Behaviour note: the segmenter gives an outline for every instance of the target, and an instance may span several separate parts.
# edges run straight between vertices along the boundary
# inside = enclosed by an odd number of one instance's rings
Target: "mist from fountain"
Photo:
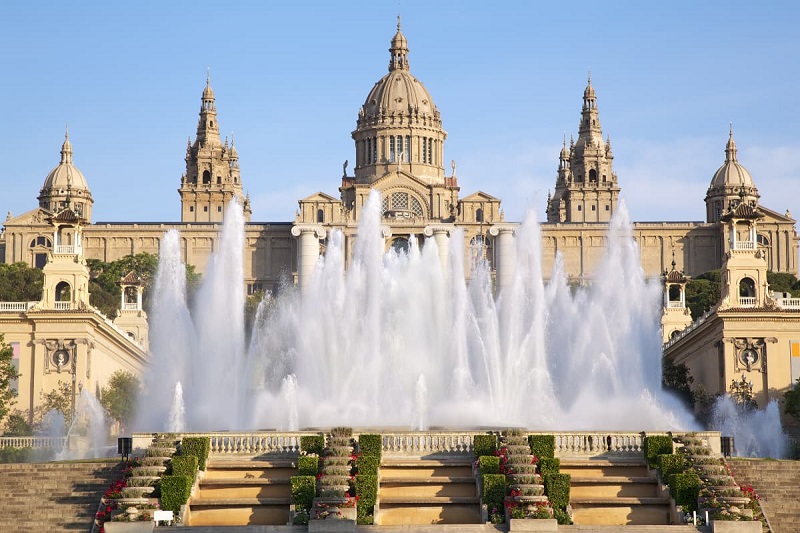
[[[64,448],[56,454],[55,460],[71,460],[113,456],[117,449],[109,443],[109,421],[104,409],[95,396],[84,388],[76,398],[74,412],[69,426],[66,430],[65,436],[67,437]]]
[[[734,437],[735,455],[746,457],[769,457],[778,459],[788,457],[789,447],[789,438],[783,432],[780,419],[780,408],[778,402],[773,399],[764,410],[748,410],[739,405],[728,395],[723,395],[716,399],[712,408],[712,416],[711,427],[726,436]]]
[[[185,431],[185,406],[183,398],[182,386],[179,380],[175,385],[172,403],[170,408],[167,431],[174,433],[179,433]]]
[[[575,286],[558,259],[550,283],[543,282],[540,227],[532,214],[516,229],[517,266],[512,284],[495,298],[490,266],[481,259],[469,265],[469,282],[466,278],[462,229],[452,231],[446,268],[442,268],[435,240],[430,237],[421,248],[412,236],[407,253],[384,250],[379,195],[374,191],[364,208],[351,261],[346,271],[344,240],[340,232],[333,231],[308,287],[301,292],[288,287],[260,304],[246,355],[244,345],[242,249],[244,232],[241,208],[232,203],[202,286],[190,312],[186,304],[185,270],[181,262],[179,234],[170,230],[163,239],[151,321],[152,358],[138,428],[167,428],[166,413],[158,406],[171,405],[168,396],[179,380],[184,386],[187,430],[282,428],[335,425],[425,427],[525,426],[534,429],[697,429],[693,418],[677,399],[661,391],[660,282],[645,280],[624,204],[611,223],[604,258],[590,286]]]

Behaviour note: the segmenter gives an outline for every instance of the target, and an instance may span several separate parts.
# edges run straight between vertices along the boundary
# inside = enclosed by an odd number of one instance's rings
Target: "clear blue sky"
[[[292,221],[298,199],[321,190],[337,197],[343,160],[355,161],[351,133],[359,108],[373,84],[385,74],[399,5],[410,50],[411,72],[425,84],[441,111],[446,131],[445,159],[456,159],[462,197],[479,189],[503,199],[507,220],[520,220],[530,204],[542,218],[548,190],[553,188],[562,134],[576,134],[587,69],[591,67],[604,133],[611,136],[620,186],[635,220],[703,220],[703,198],[713,173],[723,161],[729,122],[733,122],[741,163],[751,171],[767,208],[800,214],[798,183],[800,164],[800,68],[800,3],[795,1],[561,2],[378,1],[208,2],[204,1],[44,2],[5,0],[0,18],[0,100],[4,106],[0,131],[0,210],[20,214],[33,208],[45,175],[57,164],[65,126],[68,122],[75,160],[93,189],[95,221],[178,221],[179,187],[187,136],[194,136],[206,70],[210,67],[222,134],[235,134],[244,185],[251,195],[254,221]]]

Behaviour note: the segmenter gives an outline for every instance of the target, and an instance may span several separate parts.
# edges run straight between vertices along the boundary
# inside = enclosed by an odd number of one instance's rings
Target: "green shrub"
[[[569,505],[571,476],[569,474],[553,473],[548,473],[544,478],[545,493],[555,509],[564,509]]]
[[[184,456],[193,455],[198,458],[198,468],[201,470],[205,470],[210,448],[210,437],[184,437],[181,442],[181,451],[180,455]]]
[[[360,455],[356,462],[357,469],[359,474],[368,475],[377,475],[380,464],[380,457],[371,455]]]
[[[177,475],[166,475],[161,478],[160,486],[161,496],[161,508],[164,510],[170,510],[179,514],[181,505],[185,505],[190,496],[192,485],[192,481],[190,477]]]
[[[482,496],[484,505],[485,503],[490,511],[493,508],[502,509],[506,491],[506,479],[504,474],[485,474],[483,477],[483,492]]]
[[[554,458],[555,454],[555,439],[554,435],[530,435],[528,438],[532,453],[538,458]]]
[[[294,476],[290,478],[291,492],[291,501],[294,506],[296,511],[303,509],[310,510],[316,493],[316,476]]]
[[[497,439],[496,435],[490,434],[473,435],[473,446],[474,452],[477,457],[486,456],[493,456],[497,449]]]
[[[379,434],[361,434],[358,439],[358,445],[359,455],[365,455],[374,456],[380,458],[382,454],[382,436]]]
[[[171,459],[172,474],[178,476],[186,476],[191,479],[193,484],[195,480],[198,467],[198,458],[193,455],[187,455],[183,456],[176,456]]]
[[[659,454],[673,454],[673,446],[672,437],[669,435],[656,435],[652,436],[645,436],[643,444],[643,451],[648,464],[650,468],[656,468]]]
[[[480,456],[478,460],[479,472],[481,474],[500,474],[500,457],[491,455],[493,456]]]
[[[685,460],[682,455],[674,454],[662,454],[658,456],[658,467],[662,480],[665,481],[669,479],[671,475],[681,473],[685,470]]]
[[[670,492],[674,495],[675,503],[683,507],[684,512],[697,511],[698,498],[701,482],[697,474],[693,472],[681,473],[670,476],[671,481],[670,486]]]
[[[352,437],[352,428],[348,427],[333,427],[330,433],[332,437]]]
[[[357,523],[361,525],[368,525],[373,524],[374,518],[374,506],[376,502],[378,489],[378,475],[364,474],[359,473],[355,479],[356,494],[359,499],[357,507]]]
[[[314,455],[306,455],[304,456],[299,456],[297,462],[298,476],[311,476],[316,477],[319,472],[319,457]]]
[[[558,524],[563,525],[572,525],[573,522],[569,514],[566,509],[554,508],[554,517],[557,521]]]
[[[20,463],[31,462],[34,457],[34,452],[33,448],[27,447],[19,448],[9,447],[0,448],[0,463]]]
[[[553,458],[543,457],[545,458],[540,458],[538,463],[539,467],[539,473],[543,476],[550,473],[560,473],[560,458]]]
[[[301,451],[310,454],[322,455],[325,443],[323,435],[303,435],[300,440],[300,447]]]

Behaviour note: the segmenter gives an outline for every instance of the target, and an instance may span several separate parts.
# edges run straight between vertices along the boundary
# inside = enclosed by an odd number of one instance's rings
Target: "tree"
[[[108,382],[108,386],[102,388],[100,402],[103,407],[111,418],[119,422],[123,428],[129,424],[134,420],[137,401],[140,390],[140,382],[138,378],[130,372],[119,370],[112,374]]]
[[[743,411],[755,411],[758,407],[753,395],[753,386],[752,382],[748,382],[745,375],[743,374],[740,381],[733,379],[730,386],[729,395],[737,405],[738,408]]]
[[[793,417],[800,422],[800,378],[798,378],[793,387],[784,393],[784,413]]]
[[[14,437],[27,436],[32,436],[34,433],[33,425],[29,424],[26,416],[22,411],[14,410],[8,416],[5,426],[5,431],[4,436]]]
[[[770,292],[790,293],[792,297],[800,297],[800,282],[792,273],[781,273],[769,271],[767,273],[767,279]]]
[[[73,413],[73,402],[72,387],[69,383],[59,380],[58,384],[56,388],[46,393],[42,392],[41,395],[42,401],[39,410],[42,416],[48,412],[53,410],[57,411],[63,415],[67,428],[71,425]]]
[[[43,272],[39,269],[29,267],[25,262],[18,262],[11,264],[0,264],[0,301],[9,301],[13,302],[30,301],[41,301],[43,285]]]
[[[675,364],[671,358],[667,357],[662,357],[662,382],[665,389],[673,391],[686,405],[690,409],[694,409],[695,399],[690,386],[694,380],[685,364]]]
[[[721,295],[720,290],[720,270],[714,270],[699,275],[688,282],[686,288],[686,303],[691,313],[692,319],[696,320],[713,306],[718,303]]]
[[[12,347],[4,342],[4,335],[0,333],[0,422],[9,412],[13,401],[16,396],[17,391],[11,387],[12,383],[19,375],[13,363],[13,351]]]

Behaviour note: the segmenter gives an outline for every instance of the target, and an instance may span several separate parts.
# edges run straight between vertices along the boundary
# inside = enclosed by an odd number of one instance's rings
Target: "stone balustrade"
[[[67,437],[46,437],[22,436],[20,437],[0,437],[0,448],[22,448],[45,449],[62,449],[66,446]]]
[[[638,455],[643,453],[643,444],[645,435],[666,435],[664,432],[586,431],[536,431],[529,434],[552,434],[555,438],[555,457],[588,457],[604,455]],[[354,431],[353,436],[357,441],[359,433],[380,433],[382,437],[382,450],[384,454],[430,455],[434,454],[473,453],[473,435],[488,433],[487,429],[451,431],[383,431],[377,430]],[[284,432],[280,431],[263,431],[259,432],[226,432],[186,433],[176,436],[206,436],[210,437],[210,453],[218,455],[236,454],[255,455],[270,453],[300,453],[300,438],[305,435],[319,435],[319,431]],[[720,453],[720,432],[706,431],[693,434],[716,453]],[[134,434],[134,448],[152,439],[152,434]],[[498,428],[490,431],[499,434],[506,428]]]
[[[30,310],[37,302],[0,302],[0,312],[26,312]]]

